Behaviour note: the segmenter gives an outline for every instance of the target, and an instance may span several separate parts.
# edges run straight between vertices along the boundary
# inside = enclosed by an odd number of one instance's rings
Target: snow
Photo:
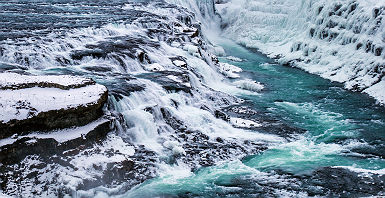
[[[101,118],[84,126],[71,128],[64,129],[60,130],[56,130],[49,133],[43,133],[45,134],[37,133],[33,133],[26,136],[29,137],[33,137],[39,139],[45,139],[52,138],[59,142],[59,143],[63,143],[67,141],[81,137],[83,137],[89,132],[93,130],[97,127],[104,123],[108,122],[109,120],[105,118]]]
[[[27,135],[21,136],[15,136],[3,139],[0,140],[0,147],[2,147],[6,145],[12,144],[18,140],[23,138],[26,137],[32,138],[29,143],[35,143],[37,138],[38,139],[55,139],[57,142],[62,143],[81,137],[83,137],[100,125],[109,121],[109,120],[105,118],[101,118],[84,126],[79,127],[75,127],[63,129],[55,130],[48,133],[34,132],[31,133]]]
[[[53,110],[75,108],[81,106],[86,106],[96,104],[100,98],[107,90],[103,85],[95,84],[75,89],[64,90],[57,88],[47,88],[35,87],[16,90],[0,90],[0,105],[2,109],[0,113],[0,121],[6,123],[12,120],[21,120],[33,117],[41,112],[45,112]]]
[[[11,198],[11,196],[9,196],[5,194],[4,195],[2,191],[0,191],[0,197],[5,198]]]
[[[248,128],[257,127],[261,127],[262,125],[258,123],[253,121],[240,118],[236,118],[232,117],[230,119],[230,123],[233,125],[237,127]]]
[[[167,76],[166,77],[176,82],[181,83],[183,82],[176,76],[170,75],[169,75]]]
[[[273,58],[278,58],[278,63],[286,63],[290,62],[295,66],[330,80],[345,83],[346,88],[361,91],[367,89],[365,92],[385,104],[384,100],[385,96],[383,83],[384,79],[381,74],[385,72],[384,63],[385,65],[385,44],[384,40],[385,18],[381,17],[383,14],[380,8],[385,6],[385,1],[365,0],[348,1],[344,0],[311,0],[307,1],[297,0],[278,0],[274,1],[266,0],[231,0],[226,3],[217,4],[216,8],[221,16],[223,24],[228,24],[224,30],[223,35],[247,47],[257,48],[262,52]],[[380,9],[378,18],[374,11],[376,9]]]
[[[102,144],[96,144],[90,149],[85,150],[82,154],[73,157],[68,161],[72,166],[77,168],[74,170],[66,167],[60,168],[58,174],[60,175],[58,178],[58,182],[61,182],[65,184],[69,187],[75,188],[85,180],[92,180],[103,175],[103,170],[106,170],[107,165],[110,163],[118,163],[129,159],[130,156],[134,155],[135,151],[134,147],[123,141],[120,137],[113,135],[109,135],[106,139]],[[112,153],[108,151],[113,151],[114,153],[112,156],[107,153]],[[87,157],[83,156],[87,154]],[[94,168],[99,167],[101,168]]]
[[[208,51],[213,54],[217,56],[226,56],[226,53],[223,47],[219,46],[210,46],[209,48],[208,46]]]
[[[179,67],[186,67],[187,66],[186,62],[178,60],[174,60],[173,63],[175,65]]]
[[[154,64],[150,64],[144,67],[146,67],[146,70],[151,71],[164,71],[165,69],[163,66],[158,63],[152,63]]]
[[[380,103],[385,104],[385,82],[384,77],[380,82],[372,86],[364,91],[366,93],[367,93],[377,99]]]
[[[172,47],[180,47],[181,45],[179,42],[173,41],[171,44]]]
[[[15,73],[5,72],[4,73],[0,73],[0,89],[5,87],[7,88],[9,87],[13,87],[22,84],[32,84],[47,83],[60,85],[64,87],[77,86],[88,84],[93,82],[92,79],[81,77],[65,75],[58,76],[56,75],[37,76],[27,75],[23,75]]]
[[[243,71],[242,69],[236,66],[226,63],[224,63],[220,62],[219,65],[219,71],[226,76],[230,78],[238,78],[241,76],[238,74],[236,74]]]

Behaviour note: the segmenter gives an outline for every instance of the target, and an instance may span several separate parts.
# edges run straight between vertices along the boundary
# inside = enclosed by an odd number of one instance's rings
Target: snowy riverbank
[[[234,40],[247,47],[256,48],[273,58],[277,59],[278,63],[292,65],[331,80],[344,83],[347,89],[366,93],[375,98],[381,103],[385,104],[385,91],[384,87],[385,77],[385,36],[384,31],[385,25],[384,11],[385,3],[380,1],[355,0],[351,1],[345,0],[334,1],[328,0],[317,1],[313,0],[303,1],[298,0],[294,1],[275,1],[261,0],[243,1],[229,0],[216,5],[217,10],[222,18],[223,35]]]

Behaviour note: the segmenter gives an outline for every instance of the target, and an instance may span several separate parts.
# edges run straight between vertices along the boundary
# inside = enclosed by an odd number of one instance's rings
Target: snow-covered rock
[[[151,71],[163,71],[165,70],[163,66],[158,63],[152,63],[154,64],[150,64],[146,66],[146,70]]]
[[[85,144],[104,138],[110,130],[111,119],[107,117],[103,117],[84,126],[54,130],[50,132],[35,132],[25,135],[14,135],[11,137],[0,139],[0,161],[13,162],[22,158],[35,152],[43,154],[44,153],[52,153],[75,148],[83,144]],[[27,145],[29,149],[25,149]]]
[[[22,75],[17,73],[5,72],[0,74],[0,90],[15,90],[19,89],[35,87],[52,88],[57,88],[65,90],[68,90],[73,88],[77,88],[84,87],[88,85],[92,85],[96,83],[92,79],[74,76],[65,75],[59,76],[50,75],[42,76],[36,76]]]
[[[230,122],[233,126],[243,128],[248,128],[261,127],[262,125],[258,123],[253,121],[240,118],[236,118],[232,117],[230,118]]]
[[[107,89],[102,85],[97,84],[91,79],[69,76],[33,76],[10,73],[0,73],[0,105],[2,110],[0,113],[0,137],[5,137],[10,136],[14,133],[20,133],[33,130],[45,130],[75,126],[84,125],[97,118],[102,115],[102,108],[107,99]]]
[[[174,59],[173,64],[179,67],[186,68],[187,67],[187,63],[184,61],[179,60],[175,60]]]
[[[236,66],[226,63],[224,63],[220,62],[219,65],[219,71],[226,76],[230,78],[238,78],[241,76],[238,74],[236,74],[243,71],[242,69]]]
[[[209,46],[208,49],[209,52],[217,56],[226,56],[226,53],[223,47],[219,46]]]

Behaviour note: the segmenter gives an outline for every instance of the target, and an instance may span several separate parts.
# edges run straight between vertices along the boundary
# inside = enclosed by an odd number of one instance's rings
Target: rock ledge
[[[66,75],[62,76],[33,76],[10,73],[0,73],[0,107],[3,111],[0,111],[0,138],[8,137],[17,134],[21,135],[25,134],[29,131],[45,131],[55,129],[65,128],[73,126],[82,126],[98,118],[103,114],[102,107],[106,103],[108,96],[108,92],[105,86],[97,84],[91,79]]]

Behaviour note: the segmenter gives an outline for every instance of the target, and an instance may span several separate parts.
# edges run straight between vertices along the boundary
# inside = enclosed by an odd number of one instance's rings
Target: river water
[[[225,49],[227,55],[243,59],[235,61],[220,56],[219,60],[242,68],[241,78],[247,78],[262,83],[265,89],[257,93],[237,89],[232,83],[237,80],[224,78],[213,65],[206,64],[202,59],[171,45],[167,37],[175,36],[169,25],[190,14],[164,3],[147,5],[149,1],[78,1],[61,1],[0,1],[0,37],[0,71],[11,71],[30,74],[66,74],[87,76],[108,87],[110,95],[106,110],[116,117],[116,126],[102,146],[107,147],[113,144],[121,152],[135,148],[137,152],[135,160],[143,164],[143,170],[130,180],[118,174],[119,181],[104,183],[94,182],[105,172],[98,170],[112,160],[111,154],[99,156],[91,152],[63,158],[65,162],[61,164],[49,159],[50,168],[42,169],[36,183],[43,183],[54,174],[58,175],[69,185],[73,196],[80,190],[79,196],[158,197],[275,197],[316,195],[321,196],[364,196],[384,194],[385,168],[385,107],[376,104],[375,100],[366,95],[345,90],[342,84],[332,82],[297,69],[277,64],[272,60],[252,49],[247,49],[217,35],[215,42]],[[225,121],[215,118],[208,110],[238,102],[230,94],[243,99],[245,106],[257,113],[255,118],[263,127],[251,130],[235,128]],[[197,151],[219,151],[208,164],[202,164],[193,153]],[[252,146],[246,147],[247,152],[239,149],[245,140],[256,141],[264,145],[260,152],[251,152]],[[169,60],[180,56],[189,66],[189,71],[177,67]],[[150,63],[161,63],[168,72],[148,72]],[[3,192],[14,195],[18,192],[10,190],[15,184],[5,179]],[[234,146],[236,153],[222,152],[217,145]],[[76,181],[92,177],[89,186],[78,187]],[[175,152],[191,155],[176,162],[171,153]],[[148,54],[147,60],[139,62],[136,53],[142,50]],[[172,140],[179,141],[179,147],[173,147],[172,152],[164,145]],[[32,180],[30,190],[45,193],[45,186],[35,186]],[[195,138],[176,137],[186,131],[182,126],[193,129],[187,134]],[[116,191],[107,189],[130,183],[127,187]],[[213,143],[219,137],[226,139],[225,144]],[[110,139],[122,139],[119,145]],[[53,182],[46,185],[55,188],[57,183]],[[27,196],[29,191],[19,194]],[[59,167],[69,165],[64,169]]]
[[[334,196],[362,196],[366,194],[353,194],[354,190],[347,192],[350,186],[354,186],[355,176],[345,176],[337,171],[327,176],[341,178],[344,182],[329,181],[327,177],[323,178],[313,177],[326,169],[332,170],[340,168],[349,170],[350,174],[359,173],[383,174],[385,170],[385,113],[382,106],[378,105],[375,100],[365,95],[349,91],[343,88],[342,84],[329,81],[298,69],[277,64],[272,60],[252,49],[247,49],[228,40],[222,39],[215,39],[226,51],[227,55],[240,58],[244,61],[238,62],[229,60],[224,57],[219,60],[239,66],[244,70],[243,76],[261,83],[266,87],[259,95],[252,95],[238,94],[238,96],[250,102],[250,107],[262,114],[281,120],[289,125],[306,130],[305,134],[299,134],[292,136],[292,141],[274,146],[258,155],[247,156],[241,160],[225,162],[220,165],[206,168],[202,168],[195,172],[190,172],[182,167],[168,167],[162,177],[149,181],[127,193],[122,197],[152,197],[156,196],[175,197],[233,197],[306,196],[336,190]],[[327,184],[337,185],[335,189]]]

